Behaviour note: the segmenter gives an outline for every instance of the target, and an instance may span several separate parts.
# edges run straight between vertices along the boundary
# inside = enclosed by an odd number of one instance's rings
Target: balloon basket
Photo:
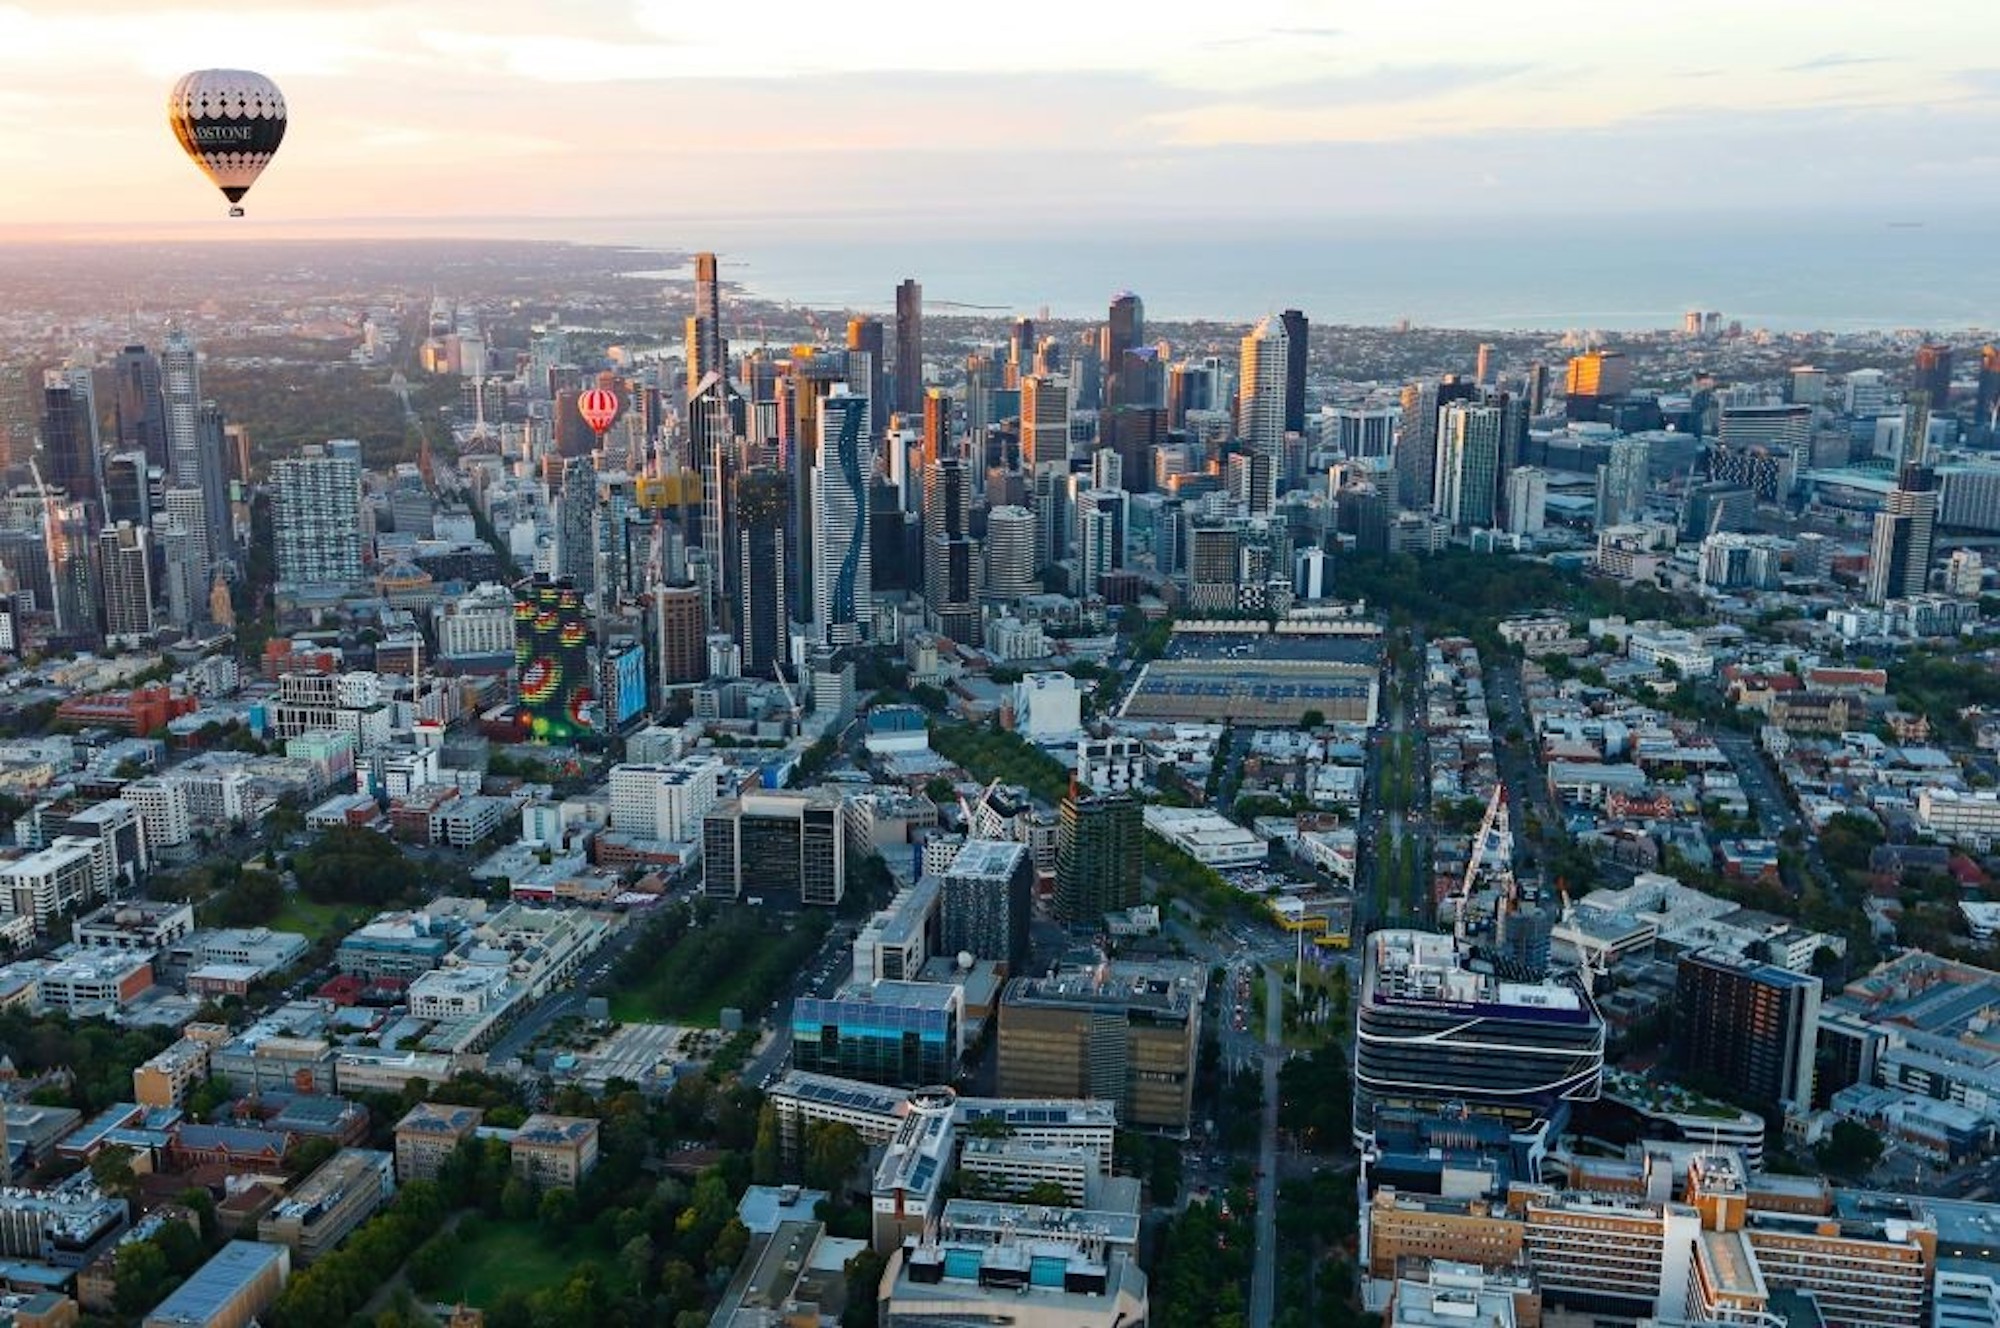
[[[228,216],[232,218],[240,218],[246,216],[245,209],[239,206],[232,206],[228,212]]]

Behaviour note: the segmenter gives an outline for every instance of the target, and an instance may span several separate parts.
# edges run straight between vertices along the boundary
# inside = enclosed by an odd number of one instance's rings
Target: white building
[[[138,809],[138,819],[146,831],[146,849],[175,848],[187,842],[194,832],[194,818],[188,814],[188,790],[181,784],[155,778],[133,781],[118,790],[118,795]]]
[[[725,767],[713,757],[694,757],[668,764],[620,764],[610,771],[610,823],[613,831],[645,839],[678,842],[699,841],[703,817],[715,805]]]
[[[1082,731],[1082,691],[1076,679],[1067,673],[1050,671],[1026,674],[1014,688],[1015,731],[1031,743],[1061,743],[1077,739]]]
[[[1506,530],[1513,534],[1534,534],[1546,530],[1546,508],[1548,493],[1548,473],[1540,468],[1520,466],[1510,472],[1507,479]]]
[[[458,659],[512,655],[515,642],[515,599],[511,590],[496,583],[483,583],[464,595],[441,606],[437,622],[438,652],[443,659]]]
[[[33,919],[38,930],[45,930],[51,921],[94,897],[98,875],[95,862],[104,850],[99,842],[65,836],[29,856],[0,865],[0,901],[4,901],[8,912]]]
[[[1671,663],[1684,678],[1707,677],[1714,672],[1716,665],[1715,655],[1694,633],[1673,629],[1663,629],[1654,631],[1634,631],[1627,642],[1628,654],[1633,660],[1658,666]]]
[[[1962,792],[1945,788],[1925,788],[1918,793],[1917,820],[1924,830],[1937,837],[1978,852],[1988,852],[2000,837],[2000,793],[1990,790]]]
[[[1137,738],[1113,736],[1104,738],[1085,737],[1079,742],[1077,769],[1080,782],[1088,788],[1101,793],[1133,791],[1143,785],[1145,769],[1145,744]]]
[[[1215,813],[1201,809],[1149,805],[1143,810],[1146,829],[1177,847],[1202,864],[1218,869],[1259,866],[1268,860],[1268,843],[1252,832]]]

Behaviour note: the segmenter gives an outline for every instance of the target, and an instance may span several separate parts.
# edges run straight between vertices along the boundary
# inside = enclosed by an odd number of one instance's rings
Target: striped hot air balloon
[[[600,440],[619,415],[619,400],[615,393],[602,387],[582,391],[577,400],[578,411],[584,421]]]

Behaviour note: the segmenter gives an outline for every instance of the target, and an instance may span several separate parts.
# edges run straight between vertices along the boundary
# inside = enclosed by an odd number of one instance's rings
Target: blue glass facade
[[[959,1035],[957,1011],[943,1000],[935,1004],[894,1003],[853,997],[801,998],[793,1004],[793,1064],[798,1070],[850,1078],[897,1087],[918,1087],[950,1082],[956,1072]]]

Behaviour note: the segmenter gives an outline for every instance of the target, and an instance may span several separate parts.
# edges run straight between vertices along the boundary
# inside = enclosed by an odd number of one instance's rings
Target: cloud
[[[1829,54],[1785,67],[1785,72],[1813,72],[1825,70],[1892,63],[1884,56],[1860,56],[1848,54]]]

